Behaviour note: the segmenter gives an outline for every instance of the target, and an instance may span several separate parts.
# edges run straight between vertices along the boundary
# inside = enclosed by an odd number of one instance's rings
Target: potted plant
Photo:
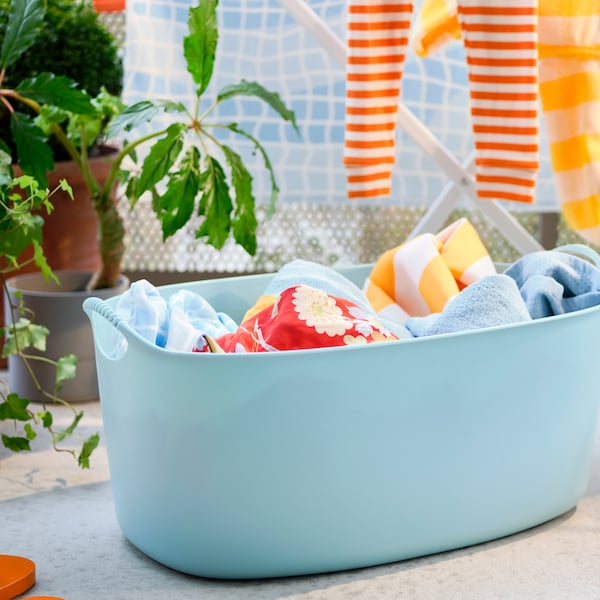
[[[97,433],[84,440],[78,450],[59,447],[60,443],[73,434],[84,413],[71,407],[73,414],[72,423],[62,431],[55,430],[53,421],[52,406],[59,404],[71,406],[59,396],[63,382],[75,377],[77,358],[71,354],[54,360],[42,354],[32,353],[34,349],[43,353],[49,332],[47,328],[34,322],[31,313],[17,300],[12,309],[18,317],[6,327],[0,328],[0,337],[4,340],[3,355],[17,355],[28,368],[30,376],[39,393],[41,405],[37,410],[32,406],[30,399],[13,390],[5,380],[0,381],[0,423],[13,423],[12,431],[3,431],[0,437],[3,446],[13,451],[31,450],[30,442],[37,437],[39,431],[44,429],[50,434],[54,448],[72,454],[83,468],[89,467],[90,456],[99,443],[99,437]],[[5,290],[7,278],[23,266],[23,252],[30,247],[33,257],[29,260],[48,279],[55,277],[43,254],[42,241],[43,218],[41,214],[52,210],[52,197],[61,191],[71,196],[72,191],[64,180],[51,191],[41,187],[35,179],[29,176],[14,178],[0,175],[0,284]],[[53,385],[48,388],[43,388],[31,366],[39,361],[53,370]],[[10,155],[0,150],[0,164],[10,165]]]
[[[218,40],[217,0],[200,0],[199,4],[189,9],[188,34],[183,41],[183,53],[189,73],[196,85],[196,96],[190,106],[168,100],[150,99],[125,107],[104,89],[93,99],[71,79],[59,73],[41,73],[8,88],[0,80],[0,100],[10,114],[11,140],[4,140],[4,148],[11,148],[7,141],[12,141],[18,163],[25,172],[44,182],[46,173],[53,165],[48,133],[53,134],[83,174],[98,221],[98,248],[102,263],[86,287],[91,290],[111,288],[121,275],[125,230],[119,211],[115,185],[122,182],[132,206],[145,192],[152,196],[152,203],[166,240],[196,215],[201,218],[195,236],[220,249],[230,236],[251,254],[255,254],[257,222],[251,175],[239,153],[219,139],[216,132],[226,130],[249,140],[262,156],[272,184],[271,208],[275,202],[279,189],[266,150],[257,139],[233,123],[214,122],[211,118],[219,104],[237,96],[253,96],[265,102],[296,129],[295,115],[283,102],[278,94],[269,91],[257,83],[243,80],[220,90],[213,105],[200,113],[201,102],[212,77]],[[45,8],[44,0],[12,0],[0,55],[0,78],[7,78],[11,67],[34,42],[43,27]],[[126,136],[116,156],[108,160],[110,166],[105,182],[99,181],[91,171],[88,141],[99,133],[108,140]],[[132,132],[158,115],[170,115],[170,125],[131,137]],[[137,149],[143,145],[148,152],[141,164],[137,165]],[[26,115],[18,110],[22,105],[32,110],[35,116]],[[134,166],[126,169],[126,159],[131,159]]]
[[[10,89],[18,86],[20,82],[36,77],[42,73],[49,72],[68,77],[74,81],[91,96],[101,102],[101,118],[95,123],[90,121],[86,130],[87,151],[90,167],[95,178],[104,182],[110,165],[103,157],[115,152],[116,148],[107,146],[102,130],[110,118],[119,107],[111,107],[122,91],[123,67],[118,44],[103,24],[90,3],[67,0],[46,0],[42,24],[29,46],[20,51],[3,76],[2,87]],[[75,200],[69,203],[61,191],[56,195],[53,214],[46,216],[44,230],[44,248],[47,259],[54,269],[82,269],[95,270],[100,263],[96,239],[96,216],[82,172],[57,137],[50,132],[48,123],[39,118],[35,120],[48,136],[48,144],[43,144],[42,155],[36,158],[40,167],[34,175],[43,182],[47,172],[50,186],[54,187],[60,179],[67,179],[74,191]],[[11,107],[4,103],[0,107],[0,138],[9,144],[13,158],[17,158],[16,135],[11,130]],[[10,0],[0,0],[0,39],[11,40],[7,27],[12,9],[19,8]],[[32,118],[37,115],[34,110],[20,103],[12,106]],[[31,153],[41,151],[39,144],[23,151],[20,160],[27,162]],[[80,139],[76,132],[67,131],[78,150],[80,146]],[[20,123],[25,127],[29,124],[21,119]],[[28,168],[27,173],[32,174],[34,169]]]

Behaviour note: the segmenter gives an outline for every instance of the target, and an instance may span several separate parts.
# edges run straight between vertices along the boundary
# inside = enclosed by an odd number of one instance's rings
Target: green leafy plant
[[[295,115],[283,102],[278,94],[269,91],[256,82],[242,81],[220,90],[213,105],[200,115],[201,100],[212,78],[218,41],[217,0],[202,0],[189,10],[188,34],[183,41],[183,53],[188,71],[196,86],[196,96],[191,107],[167,100],[149,99],[124,108],[117,99],[104,90],[93,99],[71,79],[61,74],[43,72],[12,87],[3,87],[3,81],[16,61],[34,42],[42,29],[45,9],[44,0],[12,0],[4,39],[0,53],[0,101],[10,115],[12,137],[18,161],[24,172],[44,183],[46,172],[53,167],[53,159],[47,143],[51,132],[83,172],[98,217],[99,229],[99,245],[102,267],[89,287],[112,287],[119,276],[124,252],[125,227],[118,211],[114,190],[117,180],[122,182],[132,205],[147,191],[152,197],[152,205],[162,227],[163,238],[167,239],[197,215],[201,220],[195,236],[220,249],[230,236],[251,254],[255,254],[257,221],[251,174],[238,153],[213,135],[217,129],[227,130],[247,139],[262,156],[271,181],[270,213],[272,212],[279,190],[268,154],[259,141],[236,124],[211,122],[210,118],[219,104],[238,96],[252,96],[265,102],[297,130]],[[168,126],[124,140],[105,182],[100,184],[89,168],[88,141],[97,130],[108,139],[125,136],[147,122],[152,122],[159,115],[168,115],[172,122]],[[142,144],[150,147],[141,165],[137,165],[137,151]],[[37,116],[33,117],[18,110],[18,106],[25,106]],[[128,169],[126,159],[131,159],[136,166]]]
[[[103,89],[116,96],[121,95],[123,83],[123,67],[119,45],[89,1],[55,0],[45,0],[45,10],[43,24],[29,47],[21,53],[4,76],[3,87],[14,88],[21,82],[46,72],[56,73],[68,77],[74,81],[92,97],[100,96]],[[0,0],[0,39],[4,39],[10,12],[12,0]],[[101,127],[93,131],[87,131],[87,138],[90,154],[98,153],[104,141],[101,136]],[[0,108],[0,138],[10,140],[10,113]],[[49,140],[54,160],[65,160],[70,158],[58,140],[51,136]]]
[[[49,329],[34,322],[35,315],[29,314],[21,302],[15,303],[11,302],[10,309],[15,317],[11,323],[0,329],[0,337],[4,342],[2,356],[17,355],[22,359],[40,394],[41,405],[35,410],[30,400],[11,391],[6,381],[0,381],[0,422],[12,422],[12,435],[3,432],[1,436],[2,444],[11,451],[31,450],[31,441],[36,438],[40,429],[50,433],[54,449],[72,454],[83,469],[90,466],[90,456],[99,443],[99,434],[94,434],[83,441],[79,450],[63,448],[60,444],[73,435],[83,415],[60,397],[62,382],[75,376],[77,358],[73,355],[67,355],[55,361],[44,355]],[[7,297],[6,279],[23,266],[22,255],[30,246],[33,250],[32,259],[47,279],[54,276],[43,254],[42,245],[43,214],[53,211],[52,196],[60,189],[71,195],[71,189],[67,182],[61,181],[59,187],[51,191],[39,186],[39,182],[30,176],[11,178],[0,176],[0,282]],[[33,361],[45,362],[54,366],[56,373],[54,390],[43,390],[30,366]],[[72,423],[60,431],[55,428],[52,406],[63,405],[69,407],[73,413]],[[0,150],[0,163],[10,163],[10,155]],[[42,354],[29,352],[32,349],[39,350]]]

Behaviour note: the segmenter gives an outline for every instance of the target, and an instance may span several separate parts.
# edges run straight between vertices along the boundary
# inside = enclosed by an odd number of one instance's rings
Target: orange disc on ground
[[[35,584],[35,566],[34,562],[26,558],[16,556],[4,555],[0,555],[0,600],[10,600],[22,594],[29,589]]]

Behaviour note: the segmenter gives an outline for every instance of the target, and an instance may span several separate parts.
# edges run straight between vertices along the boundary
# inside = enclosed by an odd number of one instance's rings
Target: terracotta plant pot
[[[93,0],[93,4],[94,8],[98,13],[107,12],[122,12],[126,9],[126,4],[125,0]]]

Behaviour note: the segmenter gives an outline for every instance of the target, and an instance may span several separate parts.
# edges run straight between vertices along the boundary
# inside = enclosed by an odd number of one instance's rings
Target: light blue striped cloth
[[[163,348],[178,351],[191,351],[198,345],[203,346],[203,336],[208,335],[214,338],[236,331],[238,326],[228,315],[216,311],[203,297],[188,290],[179,290],[167,299],[163,298],[155,287],[146,280],[140,280],[131,284],[130,288],[121,296],[116,308],[116,313],[141,336],[149,342]]]

